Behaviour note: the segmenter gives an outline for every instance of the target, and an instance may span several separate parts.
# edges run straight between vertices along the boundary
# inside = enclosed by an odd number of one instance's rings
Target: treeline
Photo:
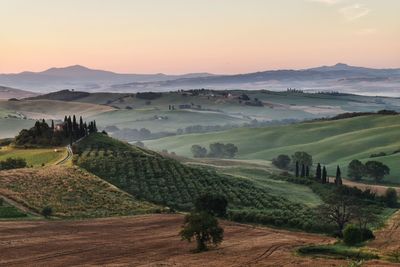
[[[312,120],[315,121],[322,121],[339,120],[343,119],[359,117],[363,116],[374,115],[399,115],[400,113],[396,112],[398,111],[390,110],[380,110],[376,112],[352,112],[339,114],[335,116],[327,118],[321,118]]]
[[[209,150],[206,149],[206,148],[199,145],[193,145],[191,148],[191,153],[192,151],[194,157],[197,158],[203,158],[207,157],[214,158],[233,158],[237,155],[238,149],[235,145],[230,143],[226,144],[220,143],[213,143],[209,145]]]
[[[16,146],[21,147],[53,146],[57,146],[62,145],[66,143],[71,143],[91,133],[97,132],[96,122],[92,121],[87,124],[81,117],[78,123],[75,115],[71,116],[65,116],[63,123],[55,125],[53,119],[50,126],[44,119],[41,121],[36,121],[35,125],[31,128],[22,130],[16,137],[14,142]]]

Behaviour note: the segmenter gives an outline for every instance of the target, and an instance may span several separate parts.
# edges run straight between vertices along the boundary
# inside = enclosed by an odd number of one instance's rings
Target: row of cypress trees
[[[326,168],[324,165],[323,168],[319,162],[316,169],[315,178],[315,179],[323,184],[330,183]],[[298,161],[296,162],[295,173],[296,177],[300,177],[304,178],[306,177],[310,178],[310,167],[304,164],[301,164],[301,168],[300,170],[300,165]],[[334,181],[335,185],[340,186],[343,184],[342,178],[341,175],[341,170],[339,166],[337,166],[336,172],[336,176]]]
[[[82,116],[80,116],[79,123],[77,122],[76,117],[74,114],[71,119],[71,116],[65,116],[63,126],[62,124],[64,134],[66,138],[69,138],[71,143],[90,134],[90,133],[94,133],[98,131],[97,129],[96,122],[95,120],[89,122],[88,126],[86,122],[83,122]],[[52,120],[52,127],[54,130],[54,123]]]

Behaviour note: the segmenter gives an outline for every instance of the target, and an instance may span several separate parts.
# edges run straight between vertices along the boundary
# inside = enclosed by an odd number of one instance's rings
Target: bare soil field
[[[318,235],[303,233],[299,233],[227,222],[222,223],[225,229],[225,239],[220,247],[204,253],[193,253],[194,244],[181,241],[178,235],[183,219],[182,215],[171,215],[160,214],[156,215],[143,215],[132,217],[125,217],[79,221],[12,221],[0,223],[0,266],[173,266],[347,266],[348,262],[337,260],[296,256],[295,247],[317,243],[332,243],[334,239]],[[391,264],[375,261],[371,261],[362,266],[392,266]]]
[[[371,242],[368,246],[375,249],[379,250],[384,253],[391,253],[396,251],[400,251],[400,211],[397,211],[387,222],[385,227],[379,230],[375,233],[376,239]]]

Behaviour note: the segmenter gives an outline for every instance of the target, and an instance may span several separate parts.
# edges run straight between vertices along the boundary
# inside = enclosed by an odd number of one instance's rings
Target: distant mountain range
[[[340,63],[333,66],[325,66],[301,70],[278,70],[232,75],[218,75],[207,73],[201,73],[178,75],[152,74],[121,74],[108,71],[90,69],[79,65],[62,68],[52,68],[42,72],[24,72],[17,74],[0,74],[0,85],[24,89],[42,93],[66,89],[74,89],[88,91],[136,92],[141,91],[165,91],[183,89],[205,88],[218,89],[255,89],[284,90],[288,88],[315,91],[336,91],[372,95],[400,96],[400,69],[376,69],[350,66],[346,64]]]

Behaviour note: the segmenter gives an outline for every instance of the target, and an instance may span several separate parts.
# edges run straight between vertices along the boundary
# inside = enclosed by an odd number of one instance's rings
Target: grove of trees
[[[56,146],[61,145],[67,143],[71,143],[91,133],[97,132],[96,122],[92,121],[87,124],[80,116],[79,123],[74,114],[73,117],[69,116],[65,116],[63,123],[59,125],[55,125],[52,119],[50,127],[47,122],[43,119],[42,121],[36,121],[35,125],[31,128],[22,130],[15,138],[15,145],[19,147],[31,147],[52,146]]]
[[[348,166],[348,174],[349,178],[354,179],[352,180],[358,181],[362,179],[364,177],[369,177],[375,180],[375,182],[381,182],[384,178],[386,175],[390,174],[390,168],[384,164],[380,162],[376,161],[369,161],[364,164],[361,161],[357,160],[352,160]]]
[[[238,149],[235,145],[230,143],[226,144],[220,143],[213,143],[209,145],[209,150],[206,149],[206,148],[199,145],[192,145],[191,150],[192,153],[195,158],[202,158],[206,157],[217,158],[233,158],[237,155]]]

